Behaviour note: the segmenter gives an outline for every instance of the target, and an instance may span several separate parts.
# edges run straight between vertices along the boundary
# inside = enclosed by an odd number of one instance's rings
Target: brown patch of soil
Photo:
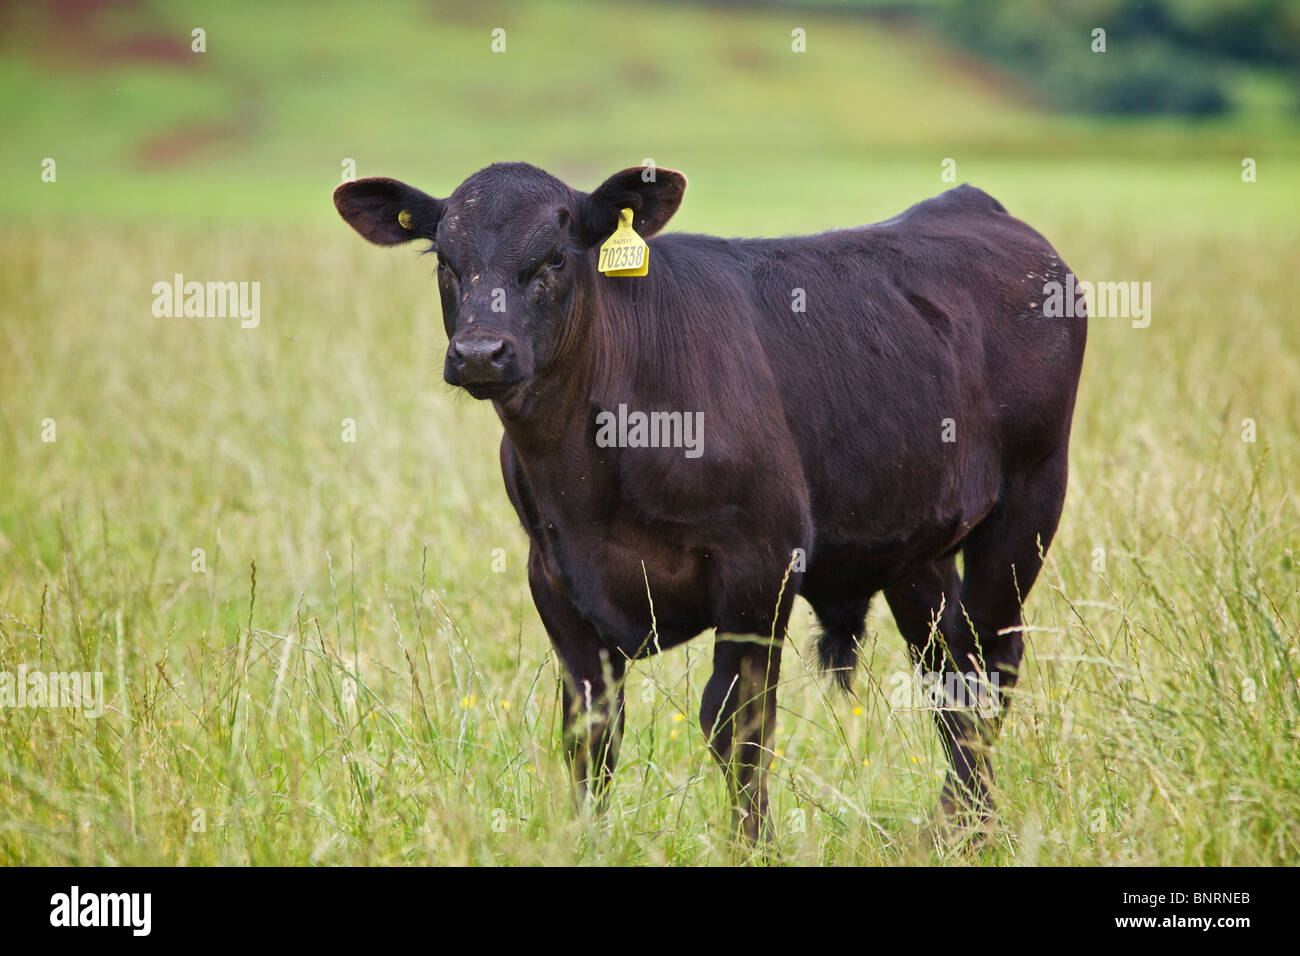
[[[120,25],[107,26],[105,22],[108,14],[140,7],[140,0],[48,0],[39,7],[41,15],[35,20],[35,35],[22,38],[23,45],[41,57],[73,63],[83,68],[94,69],[124,63],[191,63],[196,56],[191,50],[189,30],[177,25],[172,32],[163,32],[156,23],[123,35]],[[8,23],[18,0],[4,0],[0,5],[0,18]]]
[[[142,167],[148,169],[160,169],[192,161],[204,153],[225,147],[248,134],[246,124],[232,120],[223,120],[215,122],[180,124],[141,140],[134,149],[134,160]]]

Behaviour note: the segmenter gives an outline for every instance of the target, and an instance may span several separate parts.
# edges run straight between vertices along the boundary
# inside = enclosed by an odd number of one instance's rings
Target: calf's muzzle
[[[450,384],[464,387],[506,384],[517,380],[519,376],[516,346],[509,337],[493,334],[479,334],[452,338],[447,351],[443,378]]]

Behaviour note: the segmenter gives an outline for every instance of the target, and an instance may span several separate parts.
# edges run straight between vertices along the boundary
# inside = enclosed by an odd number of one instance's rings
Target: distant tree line
[[[1055,104],[1080,111],[1136,114],[1165,113],[1216,115],[1232,109],[1231,87],[1234,74],[1244,66],[1271,66],[1289,73],[1292,92],[1300,90],[1300,1],[1287,0],[1062,0],[1053,3],[1024,0],[954,0],[950,3],[927,3],[922,0],[916,4],[956,41],[1022,77]],[[1095,52],[1094,29],[1105,29],[1105,54]]]
[[[1233,85],[1243,68],[1271,67],[1286,75],[1296,104],[1300,106],[1300,0],[784,0],[712,0],[713,5],[796,7],[926,21],[961,46],[1018,77],[1052,104],[1077,111],[1137,114],[1166,113],[1205,116],[1225,113],[1233,108]],[[1096,51],[1093,30],[1104,29],[1105,53]]]

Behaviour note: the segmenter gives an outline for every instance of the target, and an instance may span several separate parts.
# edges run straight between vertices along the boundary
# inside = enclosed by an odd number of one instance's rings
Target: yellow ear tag
[[[402,209],[398,215],[398,220],[399,224],[404,230],[412,230],[412,217],[409,211]]]
[[[648,272],[648,245],[633,229],[633,209],[625,208],[620,211],[620,219],[615,231],[600,247],[598,265],[598,271],[612,277],[645,276]]]

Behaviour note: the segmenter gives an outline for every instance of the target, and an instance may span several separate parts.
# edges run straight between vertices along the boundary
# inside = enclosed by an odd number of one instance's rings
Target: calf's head
[[[596,247],[615,230],[621,208],[633,209],[633,228],[645,239],[659,231],[679,207],[686,185],[685,176],[671,170],[635,167],[616,173],[590,194],[577,191],[533,165],[500,162],[471,175],[446,199],[437,199],[392,178],[368,178],[342,184],[334,192],[334,202],[341,216],[366,239],[378,245],[394,245],[418,239],[431,240],[438,259],[437,278],[448,341],[443,377],[450,384],[462,387],[473,396],[507,405],[554,366],[572,340],[582,332],[583,311],[596,281],[635,282],[636,278],[603,279],[596,271]]]

